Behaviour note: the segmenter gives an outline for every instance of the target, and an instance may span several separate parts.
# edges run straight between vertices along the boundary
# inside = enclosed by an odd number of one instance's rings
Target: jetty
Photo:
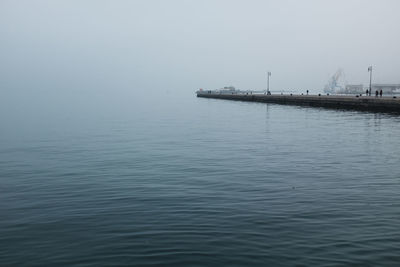
[[[231,100],[255,102],[272,103],[288,105],[293,105],[317,107],[322,107],[340,109],[348,109],[381,112],[391,112],[400,113],[400,98],[393,96],[386,96],[382,97],[359,95],[311,95],[281,94],[273,94],[255,93],[249,92],[245,93],[241,92],[222,93],[217,91],[196,91],[197,97]]]

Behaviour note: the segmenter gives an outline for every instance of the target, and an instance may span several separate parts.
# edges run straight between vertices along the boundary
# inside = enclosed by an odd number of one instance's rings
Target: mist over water
[[[400,5],[396,0],[373,1],[343,0],[332,2],[324,2],[309,0],[300,2],[295,0],[283,1],[206,1],[120,1],[114,4],[107,1],[60,1],[56,2],[44,0],[18,2],[3,0],[0,4],[0,86],[3,92],[20,90],[22,95],[40,91],[50,94],[92,95],[110,93],[116,88],[162,92],[166,88],[172,92],[181,92],[203,88],[211,90],[231,85],[244,90],[266,90],[266,72],[272,71],[271,90],[289,90],[304,92],[320,93],[325,85],[338,68],[343,68],[348,82],[352,84],[368,84],[369,78],[367,67],[372,65],[374,69],[373,83],[400,83],[399,77],[400,61],[398,26],[400,21],[397,11]]]
[[[162,265],[183,266],[267,266],[397,265],[400,260],[399,202],[400,119],[399,115],[228,101],[196,98],[194,92],[200,88],[210,90],[232,85],[241,90],[266,90],[266,72],[271,70],[270,90],[320,94],[326,82],[339,67],[343,67],[348,83],[368,83],[367,66],[374,66],[373,83],[400,83],[399,1],[250,1],[45,1],[4,1],[0,3],[0,265],[9,266],[102,266]]]
[[[398,250],[400,234],[398,229],[399,189],[400,172],[397,167],[399,160],[397,136],[400,132],[399,118],[393,115],[204,99],[197,98],[192,94],[178,96],[165,93],[160,96],[133,98],[107,109],[107,100],[82,114],[79,106],[67,114],[56,109],[47,118],[37,118],[33,125],[27,122],[17,126],[25,131],[13,134],[12,128],[2,132],[0,155],[1,192],[0,263],[4,265],[71,265],[132,265],[165,264],[185,266],[189,264],[210,266],[223,264],[236,265],[282,265],[377,264],[390,265],[399,262]]]

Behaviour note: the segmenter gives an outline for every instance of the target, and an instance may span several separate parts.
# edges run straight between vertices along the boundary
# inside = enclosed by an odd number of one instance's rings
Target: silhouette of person
[[[379,93],[380,95],[380,96],[381,98],[383,94],[383,90],[381,88]]]

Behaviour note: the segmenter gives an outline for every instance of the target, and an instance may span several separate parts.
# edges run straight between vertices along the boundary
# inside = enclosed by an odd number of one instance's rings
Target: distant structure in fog
[[[343,69],[339,68],[335,73],[329,80],[327,84],[325,85],[324,90],[325,93],[334,94],[363,94],[369,87],[362,84],[349,84],[345,81],[345,77]],[[382,90],[384,94],[389,95],[396,94],[400,94],[400,84],[384,84],[382,83],[378,84],[376,83],[371,85],[373,94],[377,89],[378,91]]]
[[[390,95],[395,94],[399,94],[400,92],[400,84],[373,84],[371,85],[372,91],[373,94],[377,89],[378,91],[382,90],[384,94]],[[369,91],[369,86],[363,86],[363,84],[357,84],[353,85],[351,84],[347,84],[344,90],[335,92],[338,94],[363,94],[368,89]]]
[[[372,84],[372,91],[378,90],[378,91],[382,90],[384,94],[396,94],[400,93],[400,84]]]
[[[364,93],[366,89],[364,88],[363,84],[354,84],[356,85],[351,84],[347,84],[343,92],[339,92],[337,93],[346,94],[362,94]],[[369,89],[368,87],[367,89]]]
[[[224,93],[231,93],[237,91],[235,87],[233,86],[226,86],[218,90],[219,92]]]
[[[344,84],[346,83],[345,81],[343,69],[339,68],[335,73],[329,80],[327,84],[326,84],[324,88],[324,92],[327,93],[333,94],[338,93],[342,91],[344,91]]]

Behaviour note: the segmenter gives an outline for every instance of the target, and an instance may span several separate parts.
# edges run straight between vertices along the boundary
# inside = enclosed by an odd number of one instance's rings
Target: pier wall
[[[197,97],[243,101],[271,103],[307,106],[322,107],[342,109],[352,109],[372,111],[391,112],[396,112],[400,113],[400,98],[367,96],[348,96],[326,95],[277,95],[255,94],[222,94],[214,92],[204,91],[206,92],[197,92]]]

